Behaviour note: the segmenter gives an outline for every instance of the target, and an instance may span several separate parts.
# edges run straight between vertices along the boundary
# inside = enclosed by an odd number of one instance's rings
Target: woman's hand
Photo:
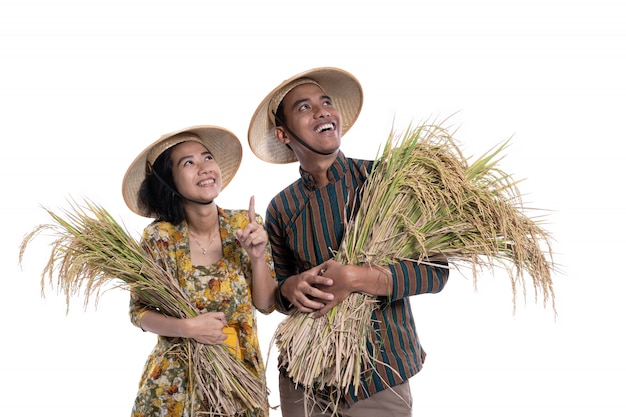
[[[192,338],[201,343],[214,345],[223,343],[228,336],[223,332],[223,328],[228,325],[223,312],[208,312],[195,317],[191,318],[185,320],[185,337]]]
[[[254,195],[250,199],[248,217],[249,215],[249,223],[242,229],[237,230],[236,233],[237,238],[252,260],[264,259],[265,249],[268,242],[268,236],[263,226],[257,223],[254,202],[255,204]]]

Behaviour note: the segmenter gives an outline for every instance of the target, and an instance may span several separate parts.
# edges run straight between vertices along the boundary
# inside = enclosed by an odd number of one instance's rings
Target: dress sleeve
[[[137,295],[135,291],[130,291],[130,299],[129,314],[131,322],[137,327],[141,328],[143,330],[141,326],[141,321],[145,313],[150,310],[155,310],[141,302]]]
[[[131,290],[130,293],[129,314],[131,323],[137,327],[141,328],[141,321],[145,312],[152,310],[157,311],[156,308],[149,306],[141,301],[137,293]],[[156,244],[152,236],[156,233],[154,224],[149,226],[144,230],[141,243],[142,246]]]

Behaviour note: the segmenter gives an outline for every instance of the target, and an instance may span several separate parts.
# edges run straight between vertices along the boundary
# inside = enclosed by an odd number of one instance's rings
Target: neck
[[[312,175],[316,182],[317,186],[322,187],[329,183],[328,175],[328,171],[333,164],[337,158],[338,150],[336,153],[330,156],[322,157],[309,158],[308,160],[301,162],[301,168],[306,172]]]
[[[209,234],[212,234],[219,229],[219,221],[217,207],[215,204],[207,205],[199,205],[189,202],[184,204],[186,221],[187,221],[189,231],[197,236],[205,236]]]

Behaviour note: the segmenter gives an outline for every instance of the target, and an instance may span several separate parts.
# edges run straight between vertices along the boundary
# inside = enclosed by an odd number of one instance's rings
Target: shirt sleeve
[[[447,283],[449,275],[449,268],[447,262],[434,262],[428,264],[411,261],[404,261],[394,264],[388,265],[392,276],[393,288],[391,295],[388,299],[384,299],[389,302],[414,295],[429,293],[437,293],[441,291]]]

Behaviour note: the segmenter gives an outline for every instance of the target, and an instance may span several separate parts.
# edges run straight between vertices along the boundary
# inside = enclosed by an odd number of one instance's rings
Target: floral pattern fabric
[[[247,210],[229,210],[218,208],[223,253],[224,257],[212,266],[195,266],[191,263],[187,222],[183,222],[179,225],[155,221],[145,228],[142,238],[144,244],[158,248],[155,256],[163,256],[158,260],[168,264],[171,270],[178,271],[179,283],[200,312],[224,312],[229,326],[238,329],[238,342],[245,365],[260,378],[265,378],[265,371],[259,344],[256,317],[250,294],[251,268],[248,256],[236,239],[235,232],[249,223]],[[198,403],[194,401],[188,390],[188,367],[179,345],[180,339],[159,336],[157,344],[146,361],[131,417],[187,417],[202,412]],[[139,328],[144,312],[155,309],[143,303],[135,294],[131,294],[130,307],[130,319]],[[266,261],[274,277],[271,253],[269,243],[265,252]],[[260,312],[267,314],[273,311],[273,307],[269,310]],[[257,215],[257,222],[262,225],[262,219]],[[255,416],[263,416],[265,412],[258,412]]]

